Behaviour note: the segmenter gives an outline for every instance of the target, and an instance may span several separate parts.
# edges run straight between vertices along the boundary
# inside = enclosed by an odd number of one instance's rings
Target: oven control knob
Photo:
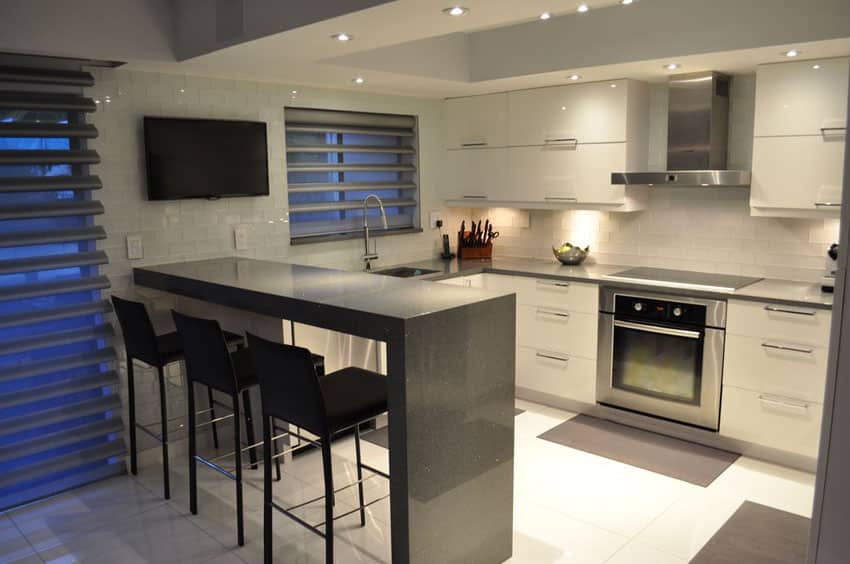
[[[673,309],[673,313],[674,317],[679,317],[682,315],[683,311],[682,311],[681,307],[676,307]]]
[[[639,302],[638,302],[633,305],[635,311],[640,312],[643,310],[643,304]]]

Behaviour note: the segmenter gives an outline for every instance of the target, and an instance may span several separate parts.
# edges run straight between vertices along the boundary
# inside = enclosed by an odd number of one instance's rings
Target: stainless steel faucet
[[[363,212],[364,222],[363,226],[364,232],[364,251],[363,259],[366,263],[365,270],[371,270],[371,261],[379,259],[375,245],[375,251],[370,253],[369,242],[368,205],[369,199],[375,199],[379,205],[383,228],[388,230],[388,225],[386,213],[381,199],[376,194],[368,194],[363,201]]]

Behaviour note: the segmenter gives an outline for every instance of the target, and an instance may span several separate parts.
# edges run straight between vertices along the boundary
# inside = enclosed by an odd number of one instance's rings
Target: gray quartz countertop
[[[640,288],[651,291],[665,290],[663,283],[657,285],[632,283],[610,280],[606,277],[631,267],[614,265],[597,265],[565,266],[551,260],[506,257],[502,258],[467,260],[461,261],[455,259],[448,261],[437,258],[413,262],[403,265],[419,268],[438,271],[418,278],[432,281],[485,272],[489,273],[550,278],[577,281],[583,281],[622,287]],[[693,294],[759,301],[820,308],[832,308],[833,295],[822,292],[818,284],[774,279],[764,279],[760,281],[732,292],[696,291],[676,289],[669,289],[679,294]]]
[[[483,301],[504,295],[504,292],[464,289],[417,280],[404,280],[385,276],[246,258],[229,257],[223,258],[140,267],[134,269],[134,277],[137,285],[181,293],[211,294],[222,295],[237,289],[259,301],[277,298],[310,303],[394,319],[407,319]]]

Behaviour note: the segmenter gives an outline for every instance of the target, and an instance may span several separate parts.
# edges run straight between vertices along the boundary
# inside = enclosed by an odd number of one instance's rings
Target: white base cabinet
[[[721,435],[813,458],[817,456],[824,397],[831,313],[827,310],[730,300],[728,310],[720,427]]]
[[[517,353],[516,386],[558,397],[571,399],[589,404],[595,403],[596,378],[596,361],[553,351],[547,351],[525,346],[518,346]]]

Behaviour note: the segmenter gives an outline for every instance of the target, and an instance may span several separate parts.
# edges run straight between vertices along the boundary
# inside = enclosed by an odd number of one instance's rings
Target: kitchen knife
[[[466,246],[464,245],[465,235],[465,220],[462,220],[462,222],[460,228],[460,236],[459,245],[462,246]]]

